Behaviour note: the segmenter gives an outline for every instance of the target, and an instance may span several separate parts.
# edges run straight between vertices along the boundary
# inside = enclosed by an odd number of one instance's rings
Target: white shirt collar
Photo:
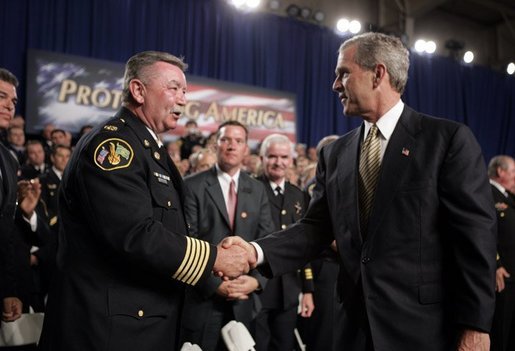
[[[400,99],[393,107],[377,120],[376,124],[380,133],[381,137],[388,141],[393,133],[393,132],[400,117],[404,108],[404,103]],[[364,120],[365,130],[363,137],[365,139],[371,127],[372,123]]]
[[[160,139],[154,131],[147,126],[145,126],[146,128],[149,132],[160,148],[161,147],[164,145]]]
[[[57,176],[61,181],[62,178],[62,174],[64,173],[60,171],[54,166],[52,166],[52,169]]]
[[[494,180],[490,179],[490,184],[496,187],[503,195],[507,196],[507,193],[506,188],[505,188],[499,183]]]
[[[285,179],[283,178],[281,182],[277,183],[270,181],[269,182],[270,186],[274,192],[274,194],[277,187],[278,185],[281,189],[282,194],[284,194],[285,188]]]

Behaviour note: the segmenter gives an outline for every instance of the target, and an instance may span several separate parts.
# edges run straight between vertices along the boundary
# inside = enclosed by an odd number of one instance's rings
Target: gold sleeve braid
[[[305,268],[304,271],[304,275],[306,280],[312,280],[313,278],[313,273],[311,268]]]
[[[175,273],[172,278],[193,286],[196,284],[204,272],[210,256],[210,246],[208,242],[186,236],[187,243],[185,255],[178,269]]]

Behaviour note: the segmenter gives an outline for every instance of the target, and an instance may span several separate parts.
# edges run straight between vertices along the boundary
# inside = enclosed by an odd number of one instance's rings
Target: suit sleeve
[[[209,276],[216,256],[216,247],[204,241],[170,231],[159,221],[154,219],[156,215],[153,211],[169,211],[174,209],[158,208],[154,205],[152,191],[149,181],[149,166],[141,148],[132,149],[138,144],[122,140],[125,144],[125,152],[128,156],[124,166],[111,169],[104,169],[95,161],[100,157],[97,151],[105,142],[106,136],[100,133],[90,144],[79,157],[76,174],[81,176],[68,180],[75,183],[74,189],[79,189],[77,197],[88,214],[89,225],[93,228],[92,234],[112,252],[114,260],[147,268],[164,276],[191,285],[195,285]],[[74,206],[73,201],[70,206]]]
[[[284,230],[279,232],[273,233],[263,238],[256,241],[263,250],[267,264],[260,267],[260,271],[267,277],[271,277],[294,271],[301,268],[329,246],[334,239],[333,231],[329,211],[326,193],[326,177],[325,164],[330,156],[324,156],[325,147],[321,152],[317,167],[316,180],[316,185],[313,191],[313,195],[306,214],[301,220]]]
[[[486,173],[486,169],[480,148],[470,130],[464,126],[460,126],[453,136],[440,172],[439,181],[439,189],[440,202],[446,219],[448,239],[451,255],[454,259],[453,298],[454,317],[457,324],[470,328],[486,332],[490,330],[495,303],[496,238],[495,225],[495,215],[492,194]]]

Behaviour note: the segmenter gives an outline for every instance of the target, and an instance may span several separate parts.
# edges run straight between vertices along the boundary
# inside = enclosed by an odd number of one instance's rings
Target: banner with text
[[[114,115],[121,105],[124,65],[119,63],[44,51],[30,50],[28,56],[27,94],[26,109],[27,133],[35,134],[40,132],[46,124],[51,124],[76,134],[82,126],[99,124]],[[292,94],[214,80],[187,75],[188,84],[187,103],[184,114],[179,121],[177,128],[163,135],[164,140],[173,140],[185,133],[184,124],[191,119],[196,121],[201,131],[206,136],[217,129],[218,125],[227,120],[237,120],[249,127],[249,145],[254,148],[263,138],[272,133],[280,133],[286,135],[294,142],[296,141],[296,127],[295,100]]]

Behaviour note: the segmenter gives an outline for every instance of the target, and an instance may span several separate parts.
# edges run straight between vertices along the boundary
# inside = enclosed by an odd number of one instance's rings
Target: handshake
[[[217,246],[217,255],[213,269],[214,274],[225,279],[233,279],[249,272],[250,269],[254,269],[257,264],[257,253],[255,247],[238,236],[233,236],[223,239]]]

